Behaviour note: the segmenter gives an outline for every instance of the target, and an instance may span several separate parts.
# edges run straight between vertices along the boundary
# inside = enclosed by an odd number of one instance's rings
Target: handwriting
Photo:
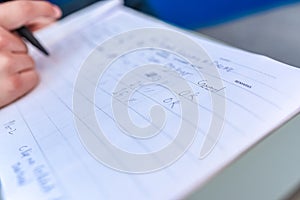
[[[49,192],[54,188],[54,184],[51,183],[51,178],[49,173],[44,165],[39,165],[33,171],[40,186],[45,193]]]
[[[238,84],[251,89],[252,87],[252,85],[246,83],[238,80],[233,81]]]
[[[234,70],[234,68],[229,66],[227,66],[223,64],[218,61],[214,61],[215,66],[219,69],[223,70],[227,72],[230,72]]]
[[[170,63],[167,64],[168,68],[172,69],[171,70],[171,71],[175,71],[179,74],[184,77],[184,76],[193,75],[193,73],[187,71],[180,67],[176,67],[174,64]]]
[[[18,185],[21,186],[25,185],[26,181],[25,175],[25,171],[24,171],[20,162],[18,162],[12,165],[13,172],[14,172],[16,176],[17,182]]]
[[[154,81],[159,81],[161,78],[162,77],[158,74],[154,72],[148,72],[150,73],[146,73],[145,76],[148,77],[146,78],[151,80],[149,81],[156,82]]]
[[[46,193],[50,192],[55,186],[52,180],[51,174],[48,172],[47,167],[43,163],[39,162],[34,158],[33,149],[28,145],[23,145],[18,148],[20,158],[17,162],[12,165],[12,169],[16,177],[17,182],[18,186],[23,186],[30,183],[31,181],[36,180],[36,181],[43,192]],[[30,178],[25,178],[27,177],[31,177],[28,175],[32,173],[33,175],[34,173],[34,179]]]
[[[216,93],[225,89],[225,87],[219,88],[215,88],[215,87],[211,85],[207,85],[209,84],[205,81],[207,80],[200,80],[202,81],[198,81],[197,85],[202,88],[210,92],[215,93]]]
[[[183,91],[177,94],[180,96],[183,96],[184,97],[192,102],[194,102],[195,98],[196,97],[200,95],[200,92],[194,92],[190,90],[185,90],[187,91]]]
[[[4,128],[9,135],[13,135],[17,130],[15,127],[16,122],[17,121],[13,120],[9,122],[4,124]]]
[[[29,165],[31,165],[35,164],[35,160],[31,157],[32,152],[32,148],[29,147],[25,145],[25,146],[20,147],[19,150],[21,157],[21,159],[26,160]]]
[[[171,109],[172,108],[173,109],[175,105],[180,103],[180,101],[175,99],[176,98],[166,98],[168,99],[164,99],[163,102],[164,103],[169,105]]]

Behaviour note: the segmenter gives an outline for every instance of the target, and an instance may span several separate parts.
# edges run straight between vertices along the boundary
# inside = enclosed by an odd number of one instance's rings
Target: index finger
[[[45,1],[14,1],[10,2],[2,3],[0,5],[0,26],[8,30],[13,30],[22,26],[37,18],[42,17],[57,19],[61,16],[61,11],[57,6]]]

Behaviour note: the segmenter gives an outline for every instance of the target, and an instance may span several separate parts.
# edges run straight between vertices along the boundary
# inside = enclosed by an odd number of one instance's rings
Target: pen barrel
[[[44,53],[44,54],[48,56],[50,54],[47,51],[35,37],[33,34],[27,27],[23,26],[15,30],[20,36],[24,38],[34,46]]]

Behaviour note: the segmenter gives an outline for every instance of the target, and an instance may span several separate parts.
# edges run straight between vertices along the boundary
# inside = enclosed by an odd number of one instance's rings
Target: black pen
[[[48,52],[34,36],[33,34],[27,27],[23,26],[15,30],[20,36],[24,38],[34,46],[42,52],[47,56],[49,56],[49,53]]]
[[[48,52],[35,37],[33,34],[27,27],[23,26],[19,28],[18,28],[15,30],[20,36],[24,38],[30,43],[46,55],[48,56],[49,54]],[[1,2],[5,2],[9,0],[2,0],[4,1],[0,1]]]

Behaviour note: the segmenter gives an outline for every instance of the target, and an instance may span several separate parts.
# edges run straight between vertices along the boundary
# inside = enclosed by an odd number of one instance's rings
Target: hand
[[[33,59],[28,55],[28,51],[26,46],[22,39],[11,31],[24,25],[34,30],[38,29],[53,22],[61,16],[61,12],[58,7],[45,1],[10,1],[12,2],[1,3],[0,6],[0,108],[12,102],[21,97],[34,88],[38,82],[38,76]]]

